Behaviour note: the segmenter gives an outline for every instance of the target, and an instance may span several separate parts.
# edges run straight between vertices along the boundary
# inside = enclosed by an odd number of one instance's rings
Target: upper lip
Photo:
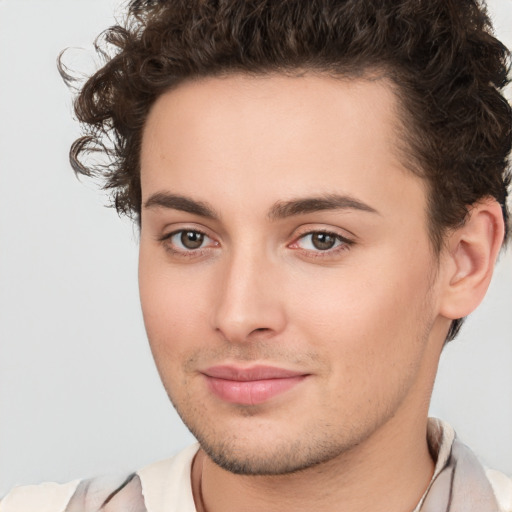
[[[307,375],[307,373],[270,366],[261,365],[245,368],[227,365],[220,365],[211,367],[203,371],[202,373],[209,377],[235,381],[252,381],[272,379],[281,379]]]

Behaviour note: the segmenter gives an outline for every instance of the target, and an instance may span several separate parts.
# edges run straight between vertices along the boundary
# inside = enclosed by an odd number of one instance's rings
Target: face
[[[142,201],[139,280],[144,319],[153,354],[165,388],[181,416],[213,461],[230,471],[248,474],[276,474],[289,472],[338,457],[375,436],[390,420],[404,420],[424,412],[433,373],[429,357],[436,318],[435,260],[429,245],[424,184],[400,164],[394,94],[385,81],[343,81],[321,76],[286,77],[277,75],[257,78],[241,76],[208,79],[184,84],[160,97],[149,114],[143,138],[141,163]]]

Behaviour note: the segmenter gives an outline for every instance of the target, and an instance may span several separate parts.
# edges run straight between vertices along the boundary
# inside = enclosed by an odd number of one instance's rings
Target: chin
[[[340,452],[332,447],[328,450],[318,446],[307,446],[301,441],[284,444],[278,444],[271,442],[266,442],[264,446],[251,446],[241,440],[226,440],[213,444],[204,439],[198,439],[202,448],[212,461],[225,470],[235,474],[251,476],[271,476],[293,474],[326,462],[338,456]]]
[[[350,450],[359,440],[343,439],[339,431],[333,431],[329,426],[319,427],[305,426],[293,430],[289,420],[285,424],[274,422],[266,424],[247,414],[246,418],[252,425],[236,423],[236,425],[208,424],[204,422],[204,415],[201,421],[187,421],[191,418],[182,417],[183,421],[198,441],[202,449],[214,463],[225,470],[238,475],[269,476],[293,474],[332,460]]]
[[[393,415],[395,407],[373,408],[358,416],[351,408],[336,412],[337,421],[329,420],[334,414],[327,405],[316,404],[325,414],[315,415],[312,407],[289,408],[285,410],[264,405],[236,407],[232,405],[225,407],[210,403],[208,399],[192,400],[194,394],[189,386],[186,393],[173,397],[168,391],[169,396],[182,420],[197,440],[203,450],[214,463],[225,470],[237,475],[269,476],[292,474],[342,458],[363,443]]]

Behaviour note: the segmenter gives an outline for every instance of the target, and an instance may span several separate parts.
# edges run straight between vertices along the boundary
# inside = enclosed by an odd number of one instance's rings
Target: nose
[[[215,330],[220,333],[225,340],[234,343],[241,343],[250,341],[254,339],[268,339],[280,333],[284,330],[286,323],[285,303],[286,299],[283,288],[280,284],[281,269],[261,252],[257,254],[244,251],[233,255],[224,262],[215,305],[213,320]]]

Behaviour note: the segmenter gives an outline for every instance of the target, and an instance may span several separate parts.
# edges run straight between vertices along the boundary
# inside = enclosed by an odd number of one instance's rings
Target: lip
[[[211,367],[202,372],[206,379],[210,391],[223,401],[243,405],[255,405],[263,403],[293,388],[305,379],[308,374],[276,367],[266,366],[256,366],[248,368],[243,368],[234,366],[224,365]]]

